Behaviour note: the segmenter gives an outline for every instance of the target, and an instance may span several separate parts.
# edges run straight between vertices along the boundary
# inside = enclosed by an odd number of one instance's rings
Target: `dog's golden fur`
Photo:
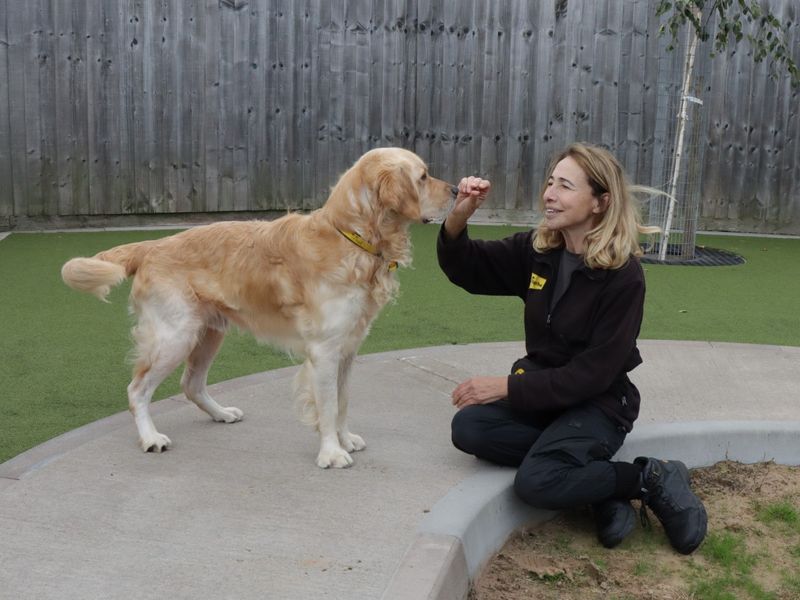
[[[156,430],[147,408],[158,384],[184,361],[186,366],[181,383],[186,396],[217,421],[236,422],[243,416],[239,408],[219,406],[208,394],[205,377],[230,323],[249,331],[259,338],[306,358],[295,380],[295,396],[319,431],[322,445],[316,462],[321,467],[344,467],[353,463],[349,453],[364,448],[363,440],[348,430],[346,419],[347,402],[345,386],[351,363],[372,322],[398,288],[391,264],[407,265],[412,258],[407,225],[440,216],[456,192],[451,185],[428,176],[423,160],[411,152],[396,148],[382,148],[366,153],[340,178],[323,207],[307,215],[290,214],[273,221],[225,222],[197,227],[163,239],[117,246],[89,258],[70,259],[61,270],[67,285],[105,299],[111,287],[133,276],[130,305],[138,320],[134,332],[136,351],[133,379],[128,387],[129,405],[135,419],[143,451],[163,451],[172,441]],[[356,232],[373,247],[364,250],[341,233]]]

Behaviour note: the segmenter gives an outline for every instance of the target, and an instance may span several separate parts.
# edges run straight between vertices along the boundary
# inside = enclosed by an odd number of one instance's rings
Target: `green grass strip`
[[[115,245],[167,235],[175,231],[34,233],[12,235],[0,242],[0,409],[5,418],[0,426],[0,463],[52,437],[98,419],[127,409],[126,387],[130,377],[129,352],[131,319],[127,313],[128,282],[112,292],[109,305],[67,288],[60,280],[60,266],[72,256],[88,256]],[[797,276],[800,259],[800,240],[709,236],[699,242],[744,255],[747,264],[729,267],[689,267],[646,265],[648,292],[642,338],[706,340],[789,345],[800,345],[800,280]],[[401,291],[396,303],[386,306],[361,349],[362,354],[404,348],[522,339],[522,304],[518,299],[472,296],[450,284],[437,267],[435,252],[437,226],[413,226],[414,268],[400,270]],[[249,335],[230,332],[210,373],[210,383],[293,364],[283,353],[257,344]],[[473,237],[498,238],[520,229],[476,226],[471,228]],[[179,371],[158,388],[158,399],[178,393]]]

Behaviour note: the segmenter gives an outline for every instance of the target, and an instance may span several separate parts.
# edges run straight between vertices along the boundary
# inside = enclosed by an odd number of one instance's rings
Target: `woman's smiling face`
[[[543,196],[545,224],[549,229],[560,231],[564,237],[568,250],[580,254],[583,250],[583,241],[590,230],[598,223],[605,201],[602,197],[595,196],[586,174],[574,159],[568,156],[557,163],[546,185]]]

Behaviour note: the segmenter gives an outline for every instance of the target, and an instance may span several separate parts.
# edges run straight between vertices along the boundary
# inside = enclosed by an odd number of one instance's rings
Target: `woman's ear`
[[[608,208],[610,200],[610,194],[606,192],[597,197],[595,197],[594,202],[593,213],[597,214],[601,214],[605,213]]]

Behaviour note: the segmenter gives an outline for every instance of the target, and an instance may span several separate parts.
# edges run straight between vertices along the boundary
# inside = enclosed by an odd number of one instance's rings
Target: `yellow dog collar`
[[[342,230],[337,228],[337,231],[354,244],[369,253],[378,257],[383,258],[381,254],[374,245],[369,242],[356,232]],[[388,269],[392,271],[397,269],[398,265],[397,261],[390,261],[388,264]]]

